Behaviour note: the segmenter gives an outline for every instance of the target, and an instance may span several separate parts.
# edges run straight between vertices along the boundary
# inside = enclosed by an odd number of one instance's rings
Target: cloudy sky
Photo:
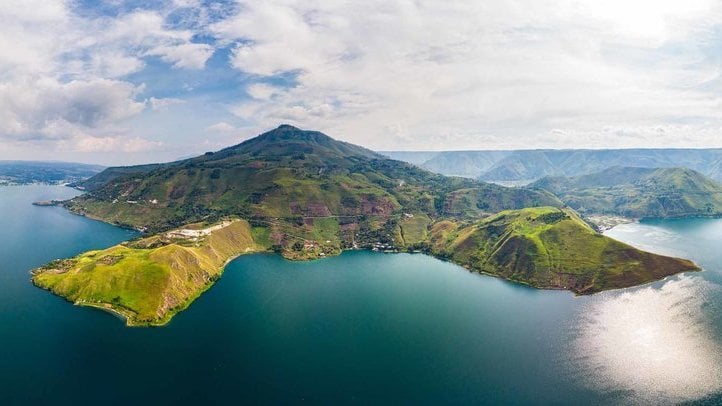
[[[227,146],[284,123],[320,130],[338,138],[379,150],[414,150],[601,147],[722,147],[722,80],[719,73],[722,54],[722,2],[711,0],[535,0],[341,1],[85,0],[0,1],[0,159],[51,159],[110,164],[169,160]]]

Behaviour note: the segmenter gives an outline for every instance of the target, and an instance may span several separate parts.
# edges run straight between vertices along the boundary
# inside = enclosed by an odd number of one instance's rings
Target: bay
[[[674,277],[646,286],[579,298],[565,291],[542,291],[467,272],[458,266],[419,254],[384,254],[356,250],[315,262],[290,262],[271,254],[243,256],[230,263],[220,281],[164,328],[128,328],[114,316],[96,309],[77,307],[30,284],[28,271],[55,258],[71,256],[89,249],[103,248],[133,237],[135,233],[67,213],[64,209],[32,206],[31,201],[68,198],[78,192],[59,186],[32,185],[0,188],[0,404],[54,403],[65,404],[296,403],[384,403],[581,404],[668,403],[717,399],[722,390],[721,359],[722,328],[720,287],[722,221],[712,219],[656,220],[615,227],[608,235],[646,249],[692,258],[705,268],[705,272]]]

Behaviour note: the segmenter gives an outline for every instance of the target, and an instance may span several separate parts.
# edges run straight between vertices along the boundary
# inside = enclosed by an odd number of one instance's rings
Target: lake
[[[233,261],[217,284],[163,328],[128,328],[116,317],[95,309],[77,307],[31,284],[28,271],[53,259],[108,246],[133,237],[136,233],[70,214],[61,208],[31,206],[31,201],[68,198],[78,192],[59,186],[32,185],[0,188],[0,404],[52,403],[73,405],[94,403],[115,404],[244,403],[382,403],[589,404],[666,403],[705,400],[714,403],[722,399],[722,289],[722,221],[709,219],[657,220],[619,226],[606,234],[649,250],[691,258],[707,270],[701,273],[678,276],[646,286],[580,298],[563,291],[542,291],[467,272],[463,268],[420,254],[383,254],[363,251],[347,252],[340,256],[306,263],[289,262],[270,254],[244,256]]]

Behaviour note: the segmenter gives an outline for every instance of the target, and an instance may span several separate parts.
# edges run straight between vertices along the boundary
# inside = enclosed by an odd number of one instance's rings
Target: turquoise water
[[[31,201],[72,196],[74,190],[54,186],[0,187],[0,389],[0,404],[54,403],[63,404],[135,404],[140,400],[154,404],[205,403],[450,403],[579,404],[662,403],[697,400],[722,393],[720,313],[716,305],[722,298],[719,288],[722,254],[716,245],[722,235],[722,222],[714,220],[652,222],[622,226],[609,232],[616,237],[665,252],[674,251],[696,260],[708,270],[700,274],[672,278],[644,287],[578,298],[567,292],[536,290],[468,272],[456,266],[423,255],[346,252],[342,256],[306,263],[288,262],[275,255],[247,255],[232,262],[219,282],[164,328],[126,328],[120,320],[102,311],[78,307],[30,285],[28,270],[52,259],[107,246],[131,237],[133,233],[69,214],[61,209],[30,206]]]

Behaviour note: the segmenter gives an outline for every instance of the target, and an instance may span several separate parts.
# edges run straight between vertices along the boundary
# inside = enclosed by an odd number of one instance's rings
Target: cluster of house
[[[373,252],[374,251],[379,251],[388,253],[397,252],[396,248],[394,245],[386,243],[379,242],[375,242],[372,247]]]
[[[126,203],[131,204],[139,204],[140,202],[141,201],[133,200],[126,200]],[[154,199],[146,201],[151,204],[156,205],[158,204],[158,200],[157,199]],[[111,202],[114,204],[118,202],[119,200],[120,199],[116,198]]]

